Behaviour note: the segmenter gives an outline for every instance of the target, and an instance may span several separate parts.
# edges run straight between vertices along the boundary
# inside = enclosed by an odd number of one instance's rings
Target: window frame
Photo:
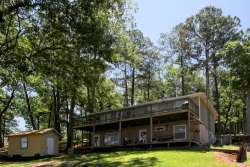
[[[119,132],[108,132],[104,134],[104,142],[103,140],[104,144],[104,145],[109,146],[119,145],[120,143],[120,139]],[[106,138],[109,134],[111,136],[111,140],[113,136],[116,135],[117,135],[117,142],[116,140],[112,140],[110,143],[105,141],[108,140]]]
[[[179,125],[174,125],[173,128],[174,140],[186,140],[187,138],[187,131],[186,124],[177,124]],[[180,139],[181,138],[176,138],[176,127],[182,127],[180,126],[184,126],[185,130],[185,137]]]
[[[28,136],[21,136],[20,139],[20,148],[23,149],[28,149]],[[22,147],[24,146],[21,144],[23,144],[23,140],[21,139],[26,139],[26,147]]]

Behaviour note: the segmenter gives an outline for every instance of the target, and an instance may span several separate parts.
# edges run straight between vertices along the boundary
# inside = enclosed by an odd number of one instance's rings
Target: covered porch
[[[194,120],[195,116],[188,110],[182,110],[177,113],[173,113],[165,115],[152,115],[148,117],[137,119],[125,120],[113,123],[104,124],[98,125],[94,125],[82,127],[77,129],[81,131],[85,134],[81,144],[81,148],[91,149],[102,148],[132,147],[142,147],[162,145],[169,146],[174,144],[172,143],[184,143],[190,146],[193,144],[199,144],[199,123],[195,118]]]

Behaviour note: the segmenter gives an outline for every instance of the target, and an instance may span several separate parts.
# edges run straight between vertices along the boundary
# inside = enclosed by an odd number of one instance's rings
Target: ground
[[[229,155],[220,152],[208,151],[197,149],[172,149],[170,150],[159,150],[129,151],[129,150],[109,152],[110,153],[94,153],[78,155],[61,155],[57,157],[46,158],[38,160],[29,161],[23,162],[4,162],[0,162],[0,166],[5,167],[26,167],[45,166],[43,165],[52,166],[58,166],[62,167],[67,166],[74,166],[86,164],[86,166],[91,167],[97,166],[100,167],[114,167],[118,166],[123,167],[131,167],[129,166],[138,167],[150,166],[157,167],[183,167],[181,166],[190,167],[246,167],[250,166],[250,160],[246,163],[242,164],[237,163],[233,161]],[[230,146],[230,149],[236,149],[236,147]],[[221,149],[226,149],[222,147]],[[250,156],[250,152],[248,155]]]

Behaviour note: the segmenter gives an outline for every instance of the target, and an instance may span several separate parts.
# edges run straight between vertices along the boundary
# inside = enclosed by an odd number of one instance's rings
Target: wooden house
[[[86,115],[87,117],[75,120],[74,128],[88,133],[89,143],[86,147],[92,148],[121,147],[128,146],[151,145],[185,143],[189,145],[208,145],[215,142],[215,124],[218,114],[214,108],[209,102],[207,96],[203,93],[197,93],[189,95],[159,100],[120,109]]]

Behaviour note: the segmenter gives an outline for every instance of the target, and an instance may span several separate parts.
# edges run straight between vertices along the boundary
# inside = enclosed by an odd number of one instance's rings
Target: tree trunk
[[[7,118],[3,117],[3,126],[2,131],[3,135],[2,133],[2,141],[3,139],[2,143],[3,141],[3,147],[5,143],[4,142],[4,138],[6,134],[6,119]]]
[[[2,130],[2,118],[0,118],[0,147],[1,149],[4,145],[3,139],[2,136],[3,131]]]
[[[55,128],[59,133],[61,132],[60,127],[60,118],[59,114],[60,108],[60,96],[59,92],[58,87],[54,86],[52,90],[53,92],[53,100],[54,98],[53,103],[54,103],[53,106],[53,115],[52,113],[53,117],[53,128]]]
[[[147,101],[150,101],[150,80],[151,76],[149,71],[147,82]]]
[[[185,93],[185,82],[184,69],[184,63],[183,56],[181,56],[181,87],[182,95],[185,95],[186,91]]]
[[[246,105],[247,103],[246,114],[246,134],[249,135],[250,135],[250,89],[248,89],[247,94]]]
[[[91,97],[92,111],[94,114],[96,111],[96,83],[95,82],[92,84]]]
[[[23,83],[23,87],[25,95],[27,105],[27,109],[30,120],[33,130],[36,130],[37,129],[35,123],[33,116],[33,115],[30,103],[29,97],[27,92],[26,85],[27,84]]]
[[[91,87],[87,86],[87,102],[88,100],[87,105],[87,110],[89,113],[93,113],[93,110],[91,109],[93,109],[91,101],[91,93],[90,88]]]
[[[3,115],[8,109],[10,105],[13,98],[14,98],[15,90],[16,89],[14,89],[11,94],[11,96],[8,101],[6,105],[0,113],[0,119],[2,119]]]
[[[39,131],[40,127],[40,116],[38,114],[37,119],[37,128]]]
[[[4,146],[3,136],[4,132],[3,134],[4,128],[2,127],[2,123],[4,115],[4,114],[8,109],[14,97],[15,91],[15,89],[13,89],[10,97],[8,101],[7,102],[7,103],[3,109],[2,111],[1,109],[0,116],[0,148]]]
[[[220,94],[218,86],[218,81],[217,66],[218,68],[217,62],[214,62],[214,73],[213,71],[214,85],[215,90],[214,94],[216,105],[216,109],[219,114],[220,114]],[[218,121],[220,121],[219,119],[218,117]]]
[[[229,114],[232,106],[232,102],[231,98],[232,98],[230,95],[229,99],[230,97],[230,101],[227,107],[225,118],[225,122],[223,127],[223,131],[224,133],[225,134],[228,121],[229,121]],[[221,126],[219,123],[218,127],[219,125],[218,129],[219,127],[218,132],[220,135],[221,133]]]
[[[87,110],[89,113],[93,113],[95,112],[96,100],[95,101],[96,88],[95,88],[96,86],[94,82],[91,86],[87,86],[87,100],[88,98],[87,106]]]
[[[221,121],[220,116],[221,118],[220,111],[220,95],[218,85],[218,81],[217,70],[217,66],[215,63],[214,67],[214,71],[213,75],[214,81],[214,86],[215,90],[214,93],[215,103],[216,103],[215,107],[218,113],[218,129],[220,135],[221,129]]]
[[[210,88],[209,73],[209,51],[206,47],[205,52],[205,58],[206,56],[205,65],[205,69],[206,83],[206,94],[209,99],[210,95]]]
[[[128,98],[128,90],[127,75],[127,66],[125,63],[124,76],[124,85],[125,89],[124,94],[124,107],[128,107],[129,106],[128,101],[129,101]]]
[[[68,151],[71,147],[72,149],[73,143],[73,117],[75,105],[75,94],[74,94],[71,99],[69,113],[68,129],[67,138],[67,149]]]
[[[131,106],[135,105],[134,104],[134,96],[135,92],[134,94],[135,90],[135,69],[133,66],[132,71],[132,76],[131,89]]]
[[[49,112],[48,121],[48,128],[52,127],[51,126],[51,112]]]

